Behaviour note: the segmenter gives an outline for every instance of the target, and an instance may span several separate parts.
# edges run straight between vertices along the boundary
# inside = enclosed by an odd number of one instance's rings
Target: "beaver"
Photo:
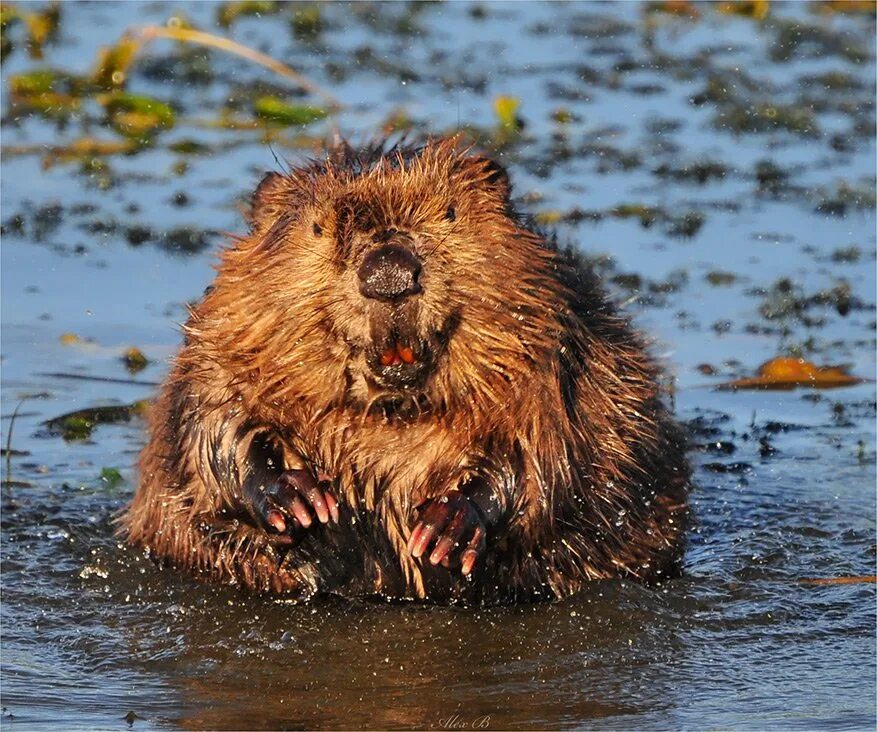
[[[540,233],[513,205],[508,174],[501,165],[453,138],[359,149],[342,142],[322,159],[263,177],[252,198],[248,233],[222,252],[217,276],[183,327],[185,343],[150,415],[150,436],[140,458],[140,484],[120,523],[127,542],[170,564],[253,590],[309,598],[321,593],[447,602],[514,602],[567,597],[591,580],[621,576],[655,582],[677,573],[683,550],[689,478],[682,433],[661,401],[658,368],[640,336],[611,303],[583,257]]]

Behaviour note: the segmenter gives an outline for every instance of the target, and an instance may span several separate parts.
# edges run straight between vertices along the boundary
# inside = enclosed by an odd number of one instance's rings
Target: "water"
[[[835,391],[727,392],[710,389],[776,355],[800,352],[816,363],[847,363],[859,377],[875,377],[874,15],[821,14],[816,4],[773,3],[766,20],[728,16],[701,5],[697,19],[650,13],[637,4],[321,5],[324,28],[314,42],[294,38],[286,15],[239,19],[229,34],[292,65],[345,102],[333,123],[360,140],[375,134],[392,114],[403,109],[421,131],[494,126],[493,99],[516,95],[526,128],[502,153],[527,208],[559,222],[558,235],[601,260],[606,275],[675,377],[675,409],[692,427],[696,520],[682,578],[656,590],[622,582],[597,583],[569,601],[531,607],[467,609],[327,600],[304,607],[209,585],[158,567],[114,539],[112,517],[135,489],[133,463],[144,438],[140,420],[98,427],[84,442],[44,435],[43,421],[76,409],[148,398],[149,386],[60,378],[51,373],[129,378],[119,356],[134,344],[152,361],[135,379],[159,382],[180,339],[175,326],[208,283],[222,231],[242,231],[238,204],[278,155],[298,159],[312,153],[328,126],[276,136],[269,149],[259,132],[206,128],[226,98],[260,82],[285,85],[266,70],[220,53],[210,53],[211,81],[201,84],[156,79],[145,63],[133,68],[129,89],[177,103],[180,121],[151,150],[108,158],[109,171],[22,153],[25,146],[61,145],[86,135],[116,141],[93,106],[65,126],[9,109],[8,78],[37,65],[18,47],[3,65],[2,256],[3,438],[12,427],[11,483],[2,487],[2,720],[26,728],[494,728],[873,728],[875,724],[875,600],[873,583],[815,585],[800,580],[875,574],[875,394],[873,381]],[[45,50],[47,64],[81,74],[91,70],[97,46],[112,44],[126,28],[183,13],[201,28],[215,32],[216,4],[65,4],[59,41]],[[772,118],[758,103],[805,115],[804,129],[747,130]],[[643,205],[667,212],[648,227],[610,212],[621,205]],[[719,162],[723,173],[702,183],[673,171]],[[674,220],[693,212],[704,219],[690,237],[673,231]],[[206,154],[185,156],[168,145],[193,138],[210,146]],[[757,168],[764,160],[789,173],[778,186]],[[205,246],[188,254],[179,247],[181,228]],[[574,208],[604,214],[600,222],[563,218]],[[146,59],[176,54],[175,45],[156,41]],[[149,227],[153,241],[130,243],[132,226]],[[841,286],[851,299],[813,297]],[[713,99],[700,99],[713,78]]]

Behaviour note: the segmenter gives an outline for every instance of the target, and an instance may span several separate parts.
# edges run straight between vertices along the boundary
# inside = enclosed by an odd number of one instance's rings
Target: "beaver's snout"
[[[370,251],[363,260],[358,272],[360,283],[360,291],[365,297],[387,301],[395,301],[421,292],[421,286],[418,280],[422,269],[421,261],[411,250],[394,240]]]

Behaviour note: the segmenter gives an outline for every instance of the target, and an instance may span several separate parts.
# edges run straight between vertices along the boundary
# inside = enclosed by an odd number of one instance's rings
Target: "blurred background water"
[[[39,4],[3,4],[2,133],[2,425],[5,480],[2,487],[2,722],[27,728],[423,728],[486,725],[492,728],[875,728],[875,598],[873,582],[811,584],[802,579],[875,575],[875,18],[873,3],[397,3],[393,4],[150,3],[63,3],[54,33]],[[144,425],[136,415],[91,429],[88,419],[44,424],[72,411],[148,400],[180,341],[177,325],[208,283],[225,232],[243,232],[240,208],[264,171],[314,155],[335,129],[360,141],[394,130],[441,133],[462,129],[508,165],[521,206],[592,257],[669,369],[677,415],[691,426],[697,487],[691,498],[696,516],[683,577],[656,590],[622,582],[597,583],[570,601],[533,607],[465,609],[324,600],[306,607],[208,585],[159,567],[115,541],[111,517],[131,496]],[[233,38],[295,68],[342,103],[337,111],[264,68],[216,50],[157,39],[97,89],[98,49],[115,46],[127,28],[170,23]],[[844,364],[865,383],[838,390],[716,391],[714,385],[755,371],[761,362],[785,354],[820,364]],[[266,121],[265,99],[284,104],[286,118]],[[132,345],[149,360],[143,370],[121,358]]]

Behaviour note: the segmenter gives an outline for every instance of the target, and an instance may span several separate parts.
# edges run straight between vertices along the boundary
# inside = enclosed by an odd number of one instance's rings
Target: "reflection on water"
[[[650,13],[640,4],[487,4],[321,6],[322,24],[315,38],[281,15],[240,18],[227,33],[300,69],[345,102],[337,124],[363,139],[401,110],[421,129],[494,128],[494,97],[514,94],[527,127],[503,151],[525,205],[600,260],[605,275],[675,373],[675,409],[692,427],[696,518],[683,578],[655,590],[621,582],[597,583],[568,602],[528,607],[469,609],[326,600],[307,606],[247,595],[180,576],[115,543],[111,517],[134,490],[133,462],[144,437],[139,421],[99,427],[83,443],[36,436],[43,420],[77,409],[142,400],[149,387],[47,376],[54,372],[127,378],[120,355],[136,344],[152,362],[136,379],[159,381],[179,338],[173,326],[209,281],[211,257],[224,231],[241,231],[237,202],[275,162],[259,133],[204,126],[240,90],[276,80],[265,71],[211,51],[207,77],[182,73],[176,46],[156,44],[130,75],[131,89],[179,104],[177,125],[148,150],[87,166],[4,150],[2,193],[3,437],[19,399],[29,394],[13,427],[12,478],[2,493],[3,720],[29,728],[123,728],[148,728],[527,728],[874,727],[874,585],[811,585],[801,579],[875,574],[875,384],[828,392],[714,392],[705,386],[740,376],[774,355],[799,352],[818,363],[849,363],[858,376],[875,376],[874,16],[819,13],[820,5],[772,4],[766,20],[721,15],[713,6],[697,6],[697,17]],[[200,27],[215,30],[216,4],[65,4],[58,43],[45,49],[47,64],[85,74],[98,45],[111,43],[132,23],[159,23],[182,11]],[[87,134],[109,135],[74,118],[61,128],[37,115],[5,115],[3,146],[61,145]],[[309,155],[311,141],[288,134],[271,143],[278,155]],[[37,65],[18,48],[4,61],[3,80]]]

